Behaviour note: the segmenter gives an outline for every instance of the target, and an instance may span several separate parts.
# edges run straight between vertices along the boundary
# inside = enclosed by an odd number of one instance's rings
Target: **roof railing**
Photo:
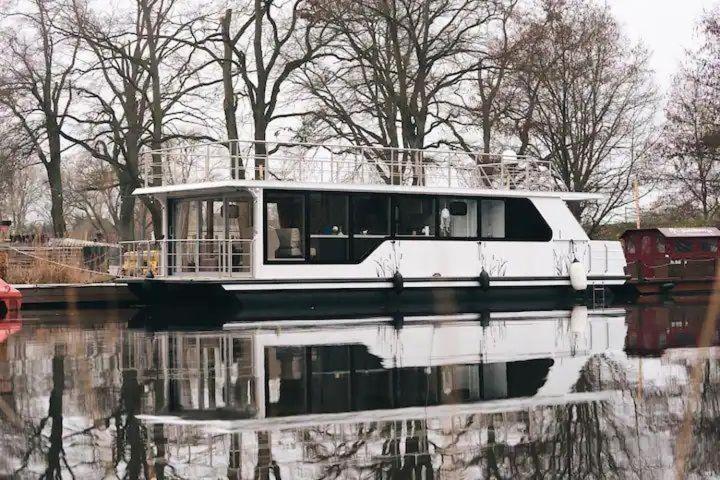
[[[143,154],[141,169],[145,186],[175,185],[233,180],[260,180],[317,183],[424,186],[456,188],[551,191],[556,188],[550,162],[506,152],[502,154],[490,154],[482,152],[457,150],[422,149],[260,141],[233,140],[224,142],[196,143],[150,151]]]

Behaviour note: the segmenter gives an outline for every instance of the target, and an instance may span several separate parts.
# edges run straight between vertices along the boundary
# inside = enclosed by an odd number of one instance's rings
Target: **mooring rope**
[[[39,257],[10,246],[6,246],[5,248],[13,251],[20,254],[34,259],[39,260],[65,268],[71,269],[83,272],[90,273],[98,275],[106,276],[110,278],[117,278],[117,277],[106,272],[101,272],[71,265],[69,265],[46,258]]]

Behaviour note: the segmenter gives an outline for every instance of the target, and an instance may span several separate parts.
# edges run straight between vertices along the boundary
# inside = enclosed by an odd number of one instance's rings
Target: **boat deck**
[[[192,184],[238,180],[275,181],[326,184],[419,186],[470,189],[554,191],[557,186],[550,162],[508,152],[499,155],[473,151],[429,149],[415,149],[319,144],[246,141],[228,141],[209,143],[199,143],[151,151],[144,155],[142,168],[145,187]]]

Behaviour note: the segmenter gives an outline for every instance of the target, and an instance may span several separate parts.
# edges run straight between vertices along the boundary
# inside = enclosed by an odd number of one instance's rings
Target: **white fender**
[[[578,261],[574,261],[569,268],[569,274],[572,288],[576,291],[582,291],[586,290],[588,285],[586,272],[583,264]]]
[[[571,332],[581,336],[586,330],[588,323],[588,310],[587,306],[583,305],[576,305],[572,309],[570,317],[570,323],[569,328]]]

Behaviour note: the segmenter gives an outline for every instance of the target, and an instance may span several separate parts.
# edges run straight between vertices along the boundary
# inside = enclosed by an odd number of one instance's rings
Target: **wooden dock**
[[[96,283],[92,284],[19,284],[12,285],[23,294],[23,309],[54,307],[64,307],[78,305],[115,305],[119,306],[135,304],[137,300],[124,283]]]

